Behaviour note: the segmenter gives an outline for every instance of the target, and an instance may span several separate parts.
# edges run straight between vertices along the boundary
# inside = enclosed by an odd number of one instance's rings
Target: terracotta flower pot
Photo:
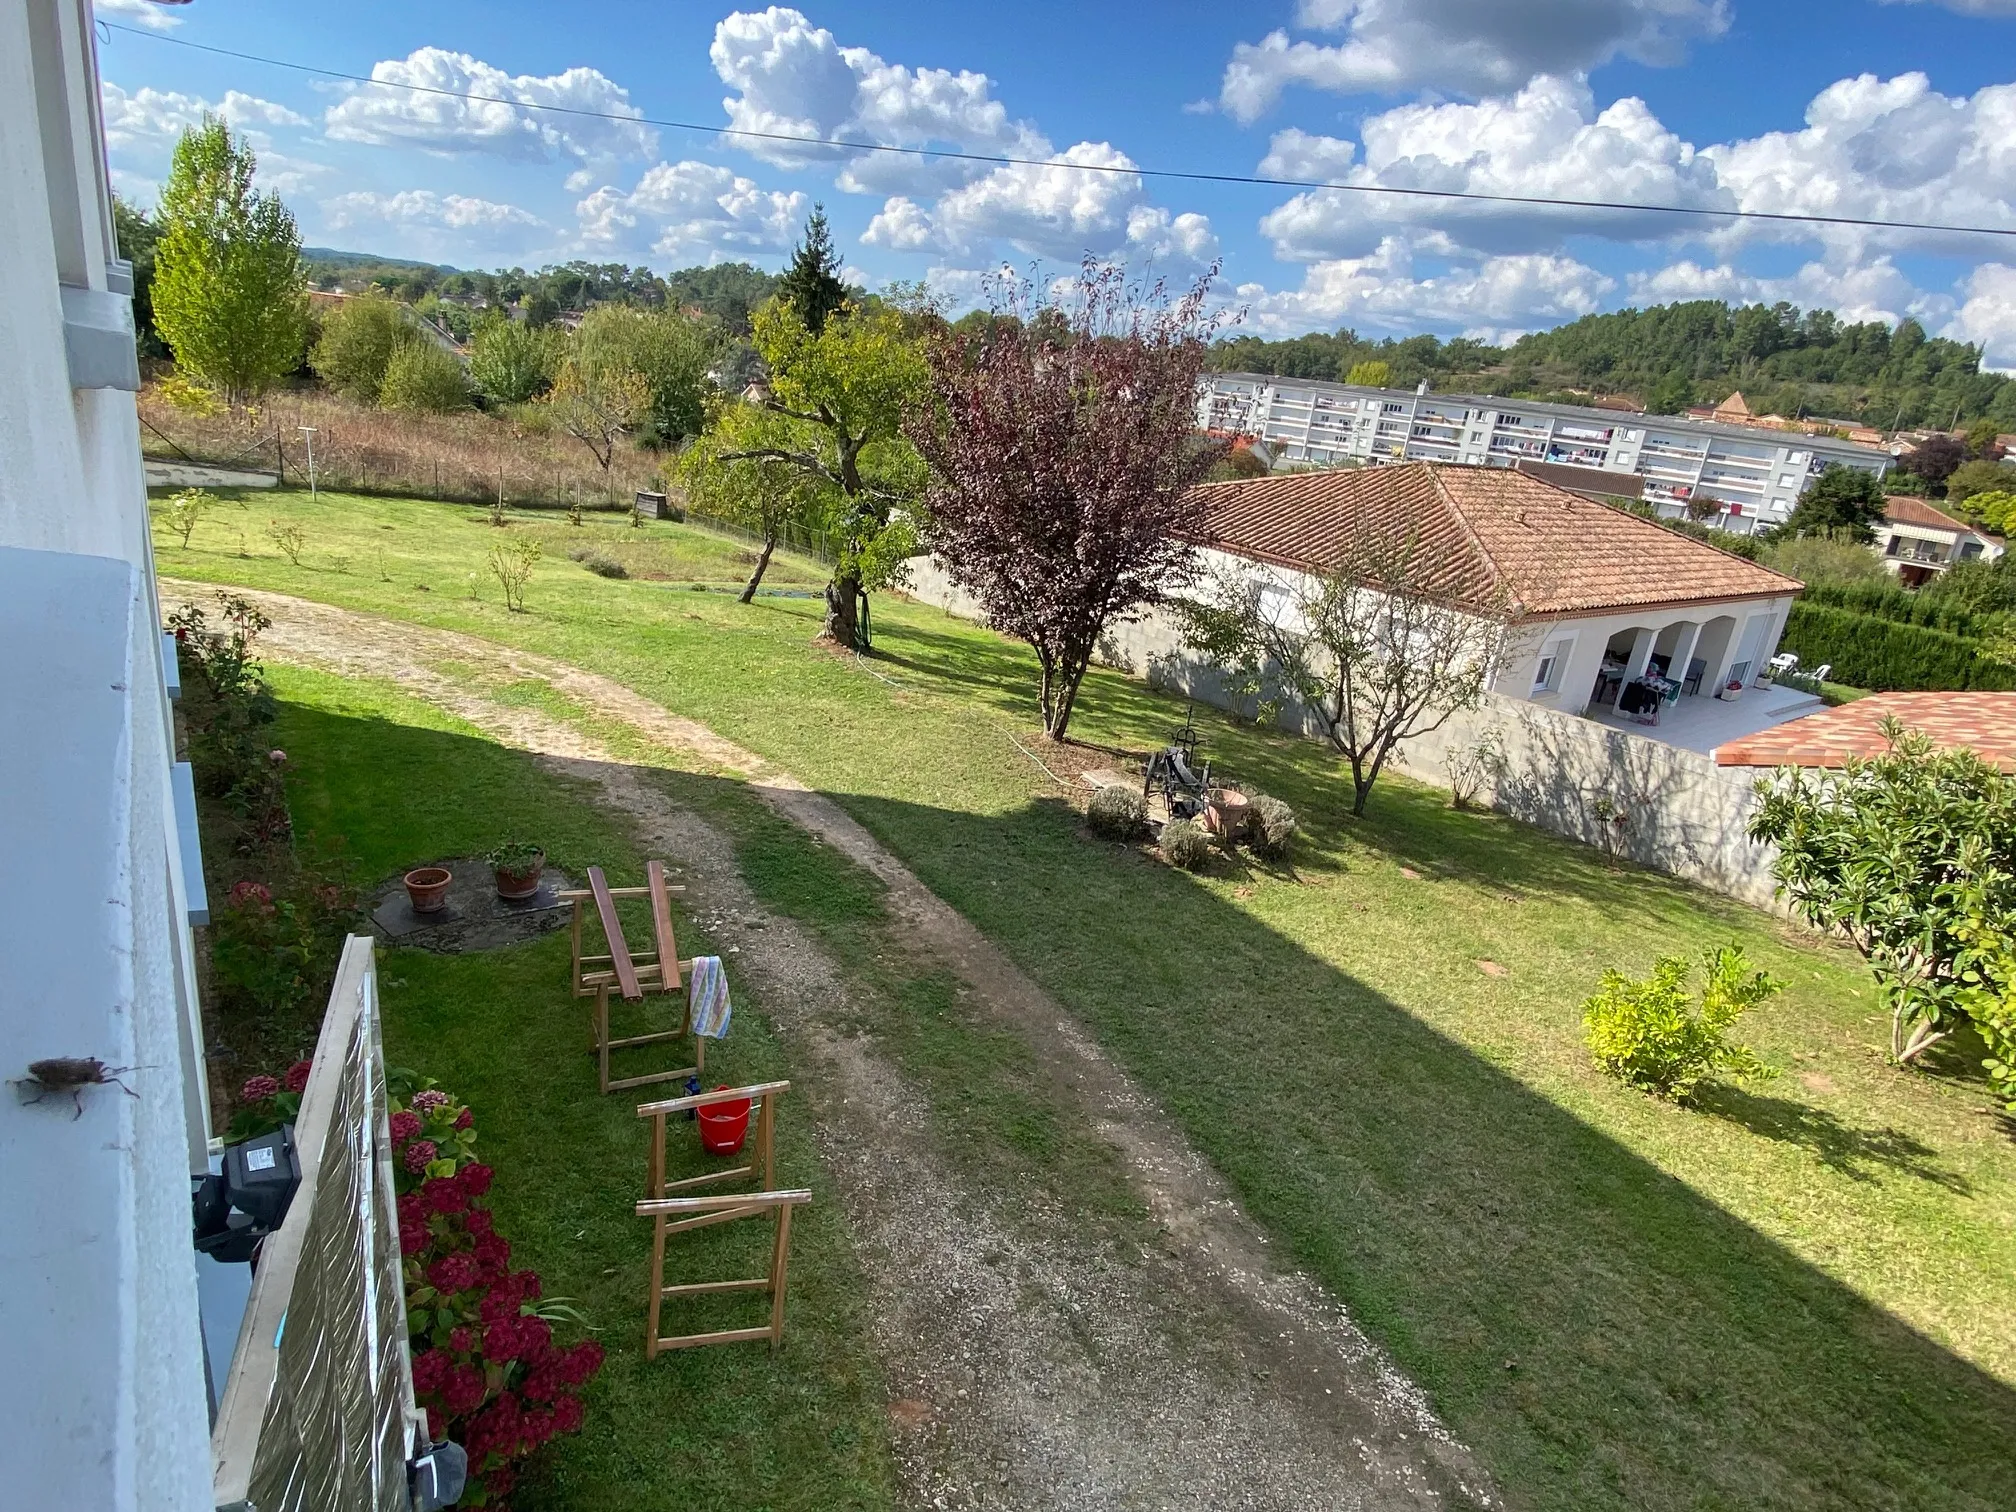
[[[1251,801],[1245,793],[1231,789],[1216,789],[1211,791],[1205,817],[1206,826],[1225,840],[1235,841],[1246,835],[1252,815]]]
[[[451,872],[441,867],[421,867],[408,872],[403,879],[413,911],[422,914],[440,911],[445,905],[445,895],[453,879]]]
[[[520,900],[533,896],[539,887],[545,861],[543,854],[517,868],[493,867],[497,895],[503,900]]]

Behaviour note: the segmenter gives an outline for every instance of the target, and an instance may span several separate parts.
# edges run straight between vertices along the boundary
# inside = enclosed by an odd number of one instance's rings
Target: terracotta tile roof
[[[1926,528],[1964,533],[1973,529],[1969,525],[1938,510],[1922,499],[1910,496],[1886,496],[1884,518],[1888,522]]]
[[[1645,480],[1642,475],[1567,464],[1553,463],[1522,458],[1514,464],[1516,470],[1574,492],[1637,500],[1642,500]]]
[[[1878,755],[1887,745],[1879,727],[1887,716],[1895,715],[1905,726],[1923,731],[1943,748],[1967,747],[2005,771],[2016,771],[2016,692],[1893,692],[1880,693],[1794,720],[1726,744],[1715,750],[1716,763],[1726,766],[1764,766],[1841,767],[1847,757]]]
[[[1504,604],[1527,615],[1556,615],[1789,595],[1804,586],[1796,580],[1684,535],[1644,517],[1592,500],[1512,469],[1423,463],[1401,466],[1283,475],[1202,486],[1209,507],[1204,542],[1231,553],[1294,568],[1318,568],[1335,561],[1348,541],[1361,532],[1416,532],[1441,565],[1434,591],[1465,607],[1488,609]]]

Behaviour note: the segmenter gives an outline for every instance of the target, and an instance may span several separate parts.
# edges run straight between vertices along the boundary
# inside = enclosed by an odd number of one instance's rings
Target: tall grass
[[[151,383],[139,396],[143,452],[150,457],[279,472],[288,483],[307,481],[307,439],[300,428],[312,426],[316,482],[343,491],[398,494],[489,505],[502,495],[506,503],[539,506],[628,506],[636,490],[661,488],[656,454],[620,447],[606,472],[574,438],[540,425],[538,412],[425,414],[376,410],[327,393],[305,390],[277,391],[252,410],[202,415],[175,406]]]

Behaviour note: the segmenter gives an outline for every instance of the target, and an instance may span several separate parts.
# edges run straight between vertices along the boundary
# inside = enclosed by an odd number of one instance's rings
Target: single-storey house
[[[1206,485],[1206,559],[1262,564],[1280,575],[1322,571],[1359,532],[1410,532],[1434,547],[1446,581],[1440,591],[1454,610],[1507,615],[1522,629],[1493,679],[1493,692],[1572,714],[1622,715],[1645,724],[1682,720],[1714,698],[1739,699],[1760,683],[1802,583],[1651,520],[1511,469],[1423,463],[1382,468],[1283,475]]]
[[[1995,559],[2004,554],[2005,542],[1941,511],[1920,498],[1892,495],[1886,499],[1883,521],[1875,527],[1876,547],[1888,569],[1908,586],[1920,586],[1958,561]]]

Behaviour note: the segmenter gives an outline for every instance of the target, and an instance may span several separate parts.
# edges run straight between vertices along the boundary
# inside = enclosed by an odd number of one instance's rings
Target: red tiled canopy
[[[1887,746],[1880,727],[1887,716],[1895,715],[1905,726],[1925,732],[1941,747],[1969,749],[2005,771],[2016,771],[2016,693],[1884,692],[1797,719],[1722,745],[1714,752],[1717,763],[1724,766],[1792,766],[1838,768],[1849,758],[1879,755]]]

